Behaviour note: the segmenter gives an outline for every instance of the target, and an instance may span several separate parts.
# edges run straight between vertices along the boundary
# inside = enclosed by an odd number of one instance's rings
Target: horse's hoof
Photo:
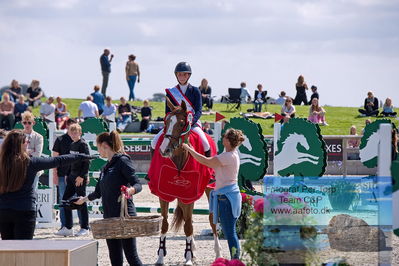
[[[186,261],[184,265],[187,266],[192,266],[193,265],[192,261],[187,261],[187,263]]]

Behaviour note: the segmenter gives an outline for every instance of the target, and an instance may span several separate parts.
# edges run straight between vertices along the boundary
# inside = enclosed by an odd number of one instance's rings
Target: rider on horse
[[[175,70],[175,75],[179,84],[174,87],[166,90],[166,97],[168,97],[174,105],[181,105],[181,101],[185,101],[188,110],[193,113],[193,118],[191,124],[191,130],[198,134],[202,142],[206,156],[210,157],[210,146],[205,134],[202,129],[201,124],[199,120],[202,114],[202,100],[201,93],[198,87],[193,86],[187,82],[192,75],[191,66],[186,62],[181,62],[176,65]],[[160,131],[154,138],[151,144],[153,150],[155,148],[159,138],[163,131]],[[165,114],[167,114],[171,111],[166,103],[165,106]]]

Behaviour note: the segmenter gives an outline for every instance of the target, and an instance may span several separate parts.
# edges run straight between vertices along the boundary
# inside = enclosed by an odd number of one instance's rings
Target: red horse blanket
[[[213,175],[214,171],[212,169],[200,164],[190,155],[183,169],[179,171],[178,170],[170,158],[162,157],[159,151],[159,148],[164,138],[162,134],[157,144],[154,155],[151,162],[148,174],[150,179],[149,186],[151,192],[163,200],[169,202],[175,200],[176,198],[180,200],[185,204],[190,204],[197,200],[203,195],[204,191],[208,184],[210,179]],[[195,132],[191,131],[189,140],[191,144],[197,152],[204,154],[203,146],[199,137]],[[211,154],[213,157],[216,153],[216,145],[209,135],[206,135],[211,147]]]

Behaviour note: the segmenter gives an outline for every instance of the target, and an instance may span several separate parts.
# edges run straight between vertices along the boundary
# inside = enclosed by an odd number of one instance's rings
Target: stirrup
[[[157,252],[158,256],[161,249],[163,250],[163,256],[166,256],[167,253],[166,248],[166,235],[163,241],[161,237],[160,238],[160,243],[159,248]]]
[[[211,157],[211,150],[210,149],[204,152],[205,157]]]
[[[192,248],[192,240],[189,242],[188,243],[186,239],[186,247],[184,255],[185,258],[187,258],[186,256],[188,251],[189,252],[191,253],[191,258],[194,258]]]

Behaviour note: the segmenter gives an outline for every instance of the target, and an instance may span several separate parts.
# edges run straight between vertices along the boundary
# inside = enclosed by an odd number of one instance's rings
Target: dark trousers
[[[302,101],[304,104],[304,105],[308,105],[307,97],[306,94],[297,94],[293,102],[294,105],[301,105]]]
[[[68,177],[67,180],[67,184],[64,195],[63,196],[63,200],[67,200],[76,194],[79,196],[85,197],[86,195],[86,180],[84,180],[82,185],[78,187],[75,186],[75,181],[76,177]],[[85,202],[80,209],[81,218],[80,221],[80,227],[84,229],[89,229],[88,220],[88,212],[87,205]],[[71,229],[73,227],[72,210],[65,208],[64,207],[65,219],[65,226],[67,229]]]
[[[203,105],[205,105],[208,109],[212,109],[213,105],[213,99],[210,97],[202,97],[202,101]]]
[[[0,209],[0,231],[2,240],[29,240],[33,239],[36,221],[36,211],[21,211],[10,209]]]
[[[4,128],[6,130],[11,130],[14,126],[15,122],[15,118],[14,114],[10,114],[5,116],[0,114],[0,128],[3,128],[3,122],[6,121],[8,122],[8,126],[7,124]]]
[[[140,131],[142,132],[147,130],[149,123],[149,119],[142,119],[140,123]]]
[[[377,116],[379,112],[378,110],[374,110],[370,109],[366,110],[367,109],[358,109],[358,111],[362,114],[366,115],[367,116]]]
[[[381,116],[382,115],[387,117],[388,116],[396,116],[397,114],[397,112],[381,112]]]
[[[129,265],[134,266],[138,265],[138,266],[142,265],[142,263],[139,258],[137,251],[136,243],[136,239],[134,238],[130,238],[128,239],[107,239],[106,242],[108,247],[110,260],[112,266],[122,266],[123,264],[123,250],[124,252],[127,260],[129,264]]]
[[[110,72],[102,71],[103,81],[102,85],[101,92],[104,96],[105,98],[106,96],[106,90],[108,86],[108,84]]]

